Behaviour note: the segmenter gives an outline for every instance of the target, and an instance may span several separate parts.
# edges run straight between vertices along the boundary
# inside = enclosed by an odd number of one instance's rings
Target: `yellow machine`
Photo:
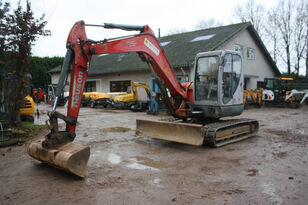
[[[98,105],[101,105],[105,107],[110,103],[110,97],[107,93],[97,92],[85,92],[83,93],[82,104],[83,106],[87,106],[89,103],[92,108],[93,108]]]
[[[30,115],[34,114],[34,102],[32,98],[32,96],[31,98],[28,94],[24,99],[24,105],[21,109],[20,107],[20,115]]]
[[[127,94],[121,95],[114,97],[112,104],[117,108],[120,108],[125,109],[129,108],[137,110],[137,109],[142,107],[142,102],[139,101],[139,98],[137,88],[144,88],[149,98],[150,98],[150,86],[144,83],[132,82],[131,83],[131,88],[132,92]]]
[[[24,104],[21,109],[20,107],[20,112],[21,120],[24,121],[28,121],[32,122],[34,121],[34,117],[32,116],[34,113],[34,101],[32,97],[28,95],[24,98]]]
[[[84,95],[86,99],[97,100],[101,98],[110,98],[110,97],[107,93],[97,92],[84,92],[83,95]]]
[[[255,104],[259,107],[263,106],[262,105],[262,89],[263,91],[262,87],[260,90],[255,90],[249,89],[244,91],[243,96],[243,104],[246,105],[248,104],[247,99],[248,99],[248,95],[249,97],[250,95],[251,103]]]

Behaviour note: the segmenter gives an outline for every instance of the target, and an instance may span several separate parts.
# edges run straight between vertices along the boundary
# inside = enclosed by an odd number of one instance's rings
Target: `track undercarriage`
[[[173,121],[175,122],[158,121],[144,120],[137,119],[137,125],[136,134],[139,135],[160,139],[199,146],[206,145],[213,147],[219,147],[245,139],[255,135],[257,133],[259,126],[258,121],[250,119],[242,119],[220,120],[216,122],[205,124],[201,124],[185,122]]]

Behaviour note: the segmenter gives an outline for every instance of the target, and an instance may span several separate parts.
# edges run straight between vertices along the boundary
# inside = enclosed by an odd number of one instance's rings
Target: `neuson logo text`
[[[73,98],[73,107],[78,107],[80,96],[81,92],[81,88],[82,80],[84,74],[81,70],[78,74],[77,79],[77,83],[75,92]]]

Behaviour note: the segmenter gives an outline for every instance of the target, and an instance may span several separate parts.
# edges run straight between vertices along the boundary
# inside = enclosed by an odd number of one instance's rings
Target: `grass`
[[[33,131],[41,129],[46,128],[46,125],[40,125],[34,124],[30,122],[22,122],[22,128]]]

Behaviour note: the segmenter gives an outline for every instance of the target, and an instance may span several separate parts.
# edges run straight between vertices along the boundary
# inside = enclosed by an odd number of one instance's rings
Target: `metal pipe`
[[[56,91],[55,98],[53,106],[53,110],[56,110],[56,107],[59,99],[63,94],[64,87],[69,73],[70,68],[74,53],[73,52],[70,48],[67,48],[66,56],[65,57],[64,61],[62,65],[61,73],[59,79]]]
[[[52,110],[55,111],[56,109],[56,108],[58,101],[58,96],[56,96],[54,101],[53,108]]]

